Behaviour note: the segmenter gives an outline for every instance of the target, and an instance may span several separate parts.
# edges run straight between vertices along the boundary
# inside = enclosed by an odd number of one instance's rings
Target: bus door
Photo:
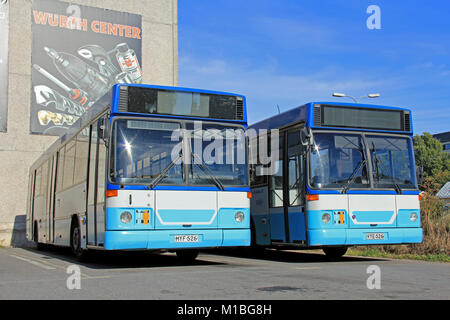
[[[97,246],[97,219],[96,210],[97,186],[97,167],[98,163],[97,160],[98,146],[97,121],[90,126],[89,153],[88,171],[87,194],[88,192],[86,207],[86,212],[87,226],[86,235],[87,245]]]
[[[102,117],[91,125],[90,132],[89,155],[88,172],[89,172],[87,192],[88,193],[86,206],[87,228],[87,245],[100,246],[104,243],[105,220],[104,203],[105,205],[106,161],[106,147],[103,137],[102,139],[104,127],[106,123],[106,118]]]
[[[44,243],[48,242],[48,226],[49,228],[48,219],[48,206],[49,174],[49,161],[45,161],[36,171],[35,189],[34,200],[34,209],[33,207],[34,218],[38,223],[38,229],[39,241]]]
[[[279,158],[276,172],[271,175],[269,179],[269,203],[271,240],[274,242],[282,242],[287,243],[300,242],[306,240],[304,206],[304,163],[302,151],[302,146],[300,142],[300,130],[296,128],[280,134],[279,147]]]
[[[251,187],[252,196],[250,201],[251,213],[251,222],[252,238],[253,244],[262,245],[271,245],[271,238],[269,208],[268,181],[269,176],[264,171],[264,165],[257,163],[258,155],[258,150],[268,150],[267,139],[267,135],[256,137],[249,141],[249,156],[255,164],[252,165],[251,170],[251,181],[252,189]]]
[[[286,221],[288,225],[287,229],[289,233],[289,242],[300,242],[306,240],[304,205],[304,165],[303,148],[300,139],[300,129],[295,129],[295,130],[287,132],[287,148],[286,156],[287,162],[284,167],[285,185],[285,194],[287,194],[284,204],[284,209],[287,216]]]
[[[50,177],[52,177],[49,182],[49,189],[48,214],[48,241],[53,244],[55,240],[54,237],[54,227],[55,211],[54,213],[55,207],[55,196],[57,169],[57,155],[54,155],[50,161]]]
[[[285,148],[284,141],[284,133],[280,133],[278,144],[279,144],[278,161],[273,160],[275,155],[271,154],[271,170],[271,174],[269,177],[269,204],[270,236],[271,242],[288,242],[288,232],[286,232],[288,225],[286,225],[284,199],[284,186],[285,182],[284,167],[284,152]],[[275,142],[275,137],[271,135],[270,142],[270,150],[272,150],[272,146]]]

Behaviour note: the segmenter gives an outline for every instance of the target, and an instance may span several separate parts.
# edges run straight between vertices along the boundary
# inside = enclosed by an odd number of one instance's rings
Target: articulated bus
[[[250,126],[248,134],[254,129],[255,133],[250,143],[250,154],[257,154],[259,159],[251,164],[251,217],[252,245],[267,247],[321,248],[328,257],[338,258],[345,254],[349,246],[418,243],[422,242],[422,231],[420,223],[420,200],[416,177],[412,137],[413,133],[410,110],[399,108],[371,105],[322,102],[312,102],[272,117]],[[267,154],[272,160],[269,164]]]
[[[27,220],[27,237],[39,247],[48,244],[70,247],[78,258],[83,258],[90,249],[111,250],[162,250],[175,251],[180,258],[189,261],[195,260],[200,248],[250,245],[250,192],[245,133],[247,126],[245,96],[226,93],[182,88],[141,85],[116,85],[94,105],[31,166],[29,177]]]

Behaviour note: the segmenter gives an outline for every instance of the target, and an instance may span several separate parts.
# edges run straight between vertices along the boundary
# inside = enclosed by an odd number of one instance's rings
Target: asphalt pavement
[[[315,299],[450,299],[450,264],[444,263],[345,256],[339,261],[330,261],[319,251],[315,252],[267,250],[263,256],[255,256],[241,250],[218,250],[201,252],[194,264],[182,264],[173,253],[153,254],[146,252],[111,253],[101,252],[92,257],[90,261],[81,263],[75,259],[67,249],[54,248],[43,251],[20,248],[0,248],[0,299],[122,299],[201,300],[205,299],[244,300],[268,300],[285,299],[292,300]]]

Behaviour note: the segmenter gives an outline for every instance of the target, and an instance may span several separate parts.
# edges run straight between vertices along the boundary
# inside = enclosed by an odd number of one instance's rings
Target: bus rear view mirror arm
[[[303,146],[312,146],[314,142],[312,132],[310,128],[304,127],[300,132],[300,139]]]

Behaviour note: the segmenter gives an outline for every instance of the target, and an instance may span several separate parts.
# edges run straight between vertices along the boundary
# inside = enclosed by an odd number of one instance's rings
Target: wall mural
[[[30,126],[30,133],[52,135],[61,135],[100,98],[116,83],[142,83],[141,59],[142,19],[140,15],[71,4],[52,0],[34,0],[32,12],[32,31],[33,35],[32,56],[32,84]]]

